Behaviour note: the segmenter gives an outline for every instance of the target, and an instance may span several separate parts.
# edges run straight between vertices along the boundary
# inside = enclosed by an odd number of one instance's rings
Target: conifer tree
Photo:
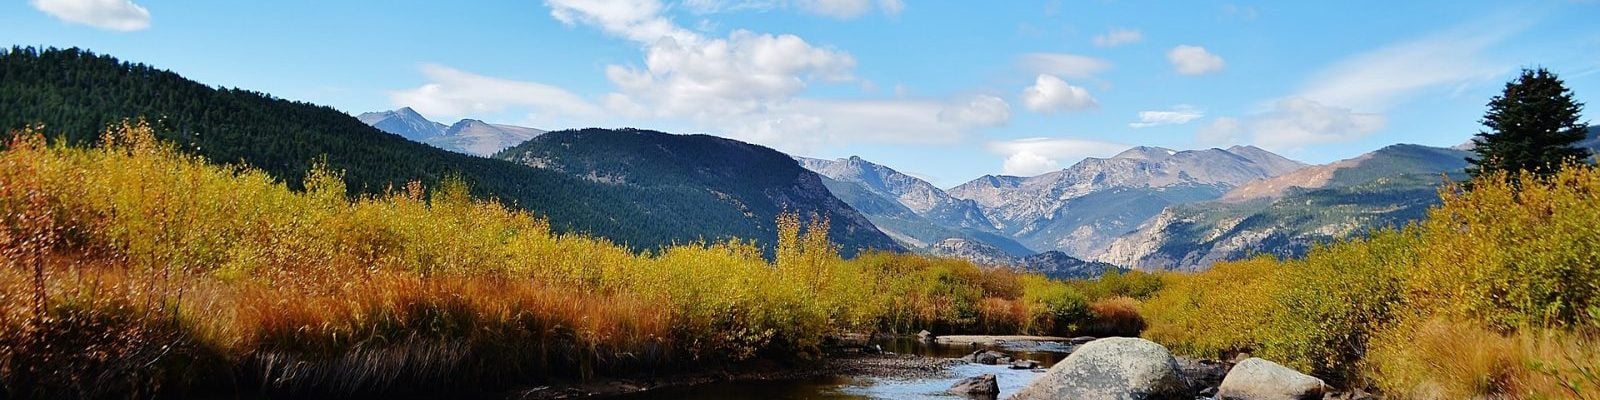
[[[1470,164],[1468,171],[1474,177],[1499,171],[1514,173],[1523,170],[1531,171],[1538,176],[1548,176],[1566,163],[1586,160],[1590,155],[1588,150],[1573,145],[1585,137],[1586,127],[1580,121],[1583,104],[1573,100],[1573,94],[1555,74],[1543,68],[1523,70],[1518,78],[1507,83],[1503,93],[1490,101],[1482,123],[1488,130],[1479,132],[1473,140],[1475,156],[1467,159]]]

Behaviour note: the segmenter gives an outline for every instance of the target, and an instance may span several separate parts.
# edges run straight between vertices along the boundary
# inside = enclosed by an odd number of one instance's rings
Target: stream
[[[983,374],[995,374],[1001,391],[997,398],[1006,398],[1020,390],[1048,368],[1066,357],[1069,347],[1052,343],[1043,343],[1039,346],[1031,346],[1029,351],[1017,351],[991,346],[953,345],[921,342],[913,339],[894,339],[877,342],[887,352],[942,358],[960,358],[978,349],[987,349],[1002,352],[1016,359],[1039,361],[1041,370],[1015,370],[1005,365],[959,364],[931,377],[834,377],[819,379],[776,381],[721,382],[684,388],[667,389],[620,397],[624,399],[659,399],[682,400],[722,399],[760,399],[764,400],[813,399],[962,399],[967,397],[945,393],[949,387],[962,379]]]

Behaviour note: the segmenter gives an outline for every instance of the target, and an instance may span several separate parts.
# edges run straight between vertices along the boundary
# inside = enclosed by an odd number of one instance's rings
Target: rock
[[[1038,367],[1038,362],[1031,360],[1016,360],[1010,363],[1010,369],[1026,370],[1033,369]]]
[[[970,354],[967,360],[976,363],[990,365],[995,365],[1000,363],[1000,359],[1006,357],[1006,355],[995,351],[980,350]]]
[[[996,364],[1009,364],[1013,362],[1014,360],[1013,358],[1008,356],[1004,356],[996,360]]]
[[[1192,389],[1206,388],[1219,386],[1228,372],[1228,365],[1218,361],[1205,359],[1196,360],[1183,357],[1176,357],[1180,370],[1180,374]]]
[[[917,339],[923,342],[936,342],[937,336],[927,330],[922,330],[916,334]]]
[[[1086,344],[1093,341],[1097,339],[1097,338],[1089,336],[1081,336],[1068,339],[1067,342],[1074,345],[1081,345]]]
[[[1245,352],[1237,353],[1233,359],[1232,359],[1231,363],[1236,364],[1240,363],[1252,357],[1251,353]]]
[[[1187,399],[1192,395],[1183,381],[1178,364],[1166,348],[1147,340],[1136,338],[1107,338],[1088,342],[1020,391],[1011,399],[1020,400],[1070,399],[1117,399],[1132,400]]]
[[[1328,389],[1327,385],[1321,380],[1273,362],[1258,358],[1249,358],[1235,365],[1228,373],[1219,387],[1218,399],[1258,400],[1292,400],[1319,399]]]
[[[1198,394],[1199,396],[1209,398],[1214,397],[1218,391],[1217,387],[1211,386],[1213,387],[1207,387],[1199,391]]]
[[[984,374],[979,376],[967,378],[959,381],[946,391],[949,393],[960,395],[998,395],[999,389],[996,376],[992,374]]]

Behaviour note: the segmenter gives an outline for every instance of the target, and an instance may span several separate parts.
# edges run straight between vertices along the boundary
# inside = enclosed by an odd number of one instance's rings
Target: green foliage
[[[1467,169],[1475,178],[1499,172],[1511,172],[1505,178],[1518,178],[1517,171],[1531,171],[1536,176],[1543,177],[1551,175],[1558,168],[1572,162],[1587,161],[1591,152],[1574,145],[1586,137],[1586,126],[1580,121],[1583,104],[1574,100],[1572,91],[1566,87],[1563,81],[1545,68],[1523,70],[1518,78],[1506,84],[1504,92],[1490,101],[1482,123],[1488,129],[1477,134],[1473,140],[1476,156],[1467,160],[1473,165]]]

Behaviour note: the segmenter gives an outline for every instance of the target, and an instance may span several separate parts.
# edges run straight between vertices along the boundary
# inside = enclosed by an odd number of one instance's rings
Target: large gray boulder
[[[1228,373],[1219,387],[1218,398],[1223,399],[1250,400],[1287,400],[1320,399],[1328,387],[1322,380],[1299,372],[1279,364],[1259,358],[1250,358],[1236,364]]]
[[[1136,338],[1107,338],[1087,342],[1011,398],[1017,400],[1077,399],[1135,400],[1184,399],[1189,397],[1176,360],[1163,346],[1147,340]]]

